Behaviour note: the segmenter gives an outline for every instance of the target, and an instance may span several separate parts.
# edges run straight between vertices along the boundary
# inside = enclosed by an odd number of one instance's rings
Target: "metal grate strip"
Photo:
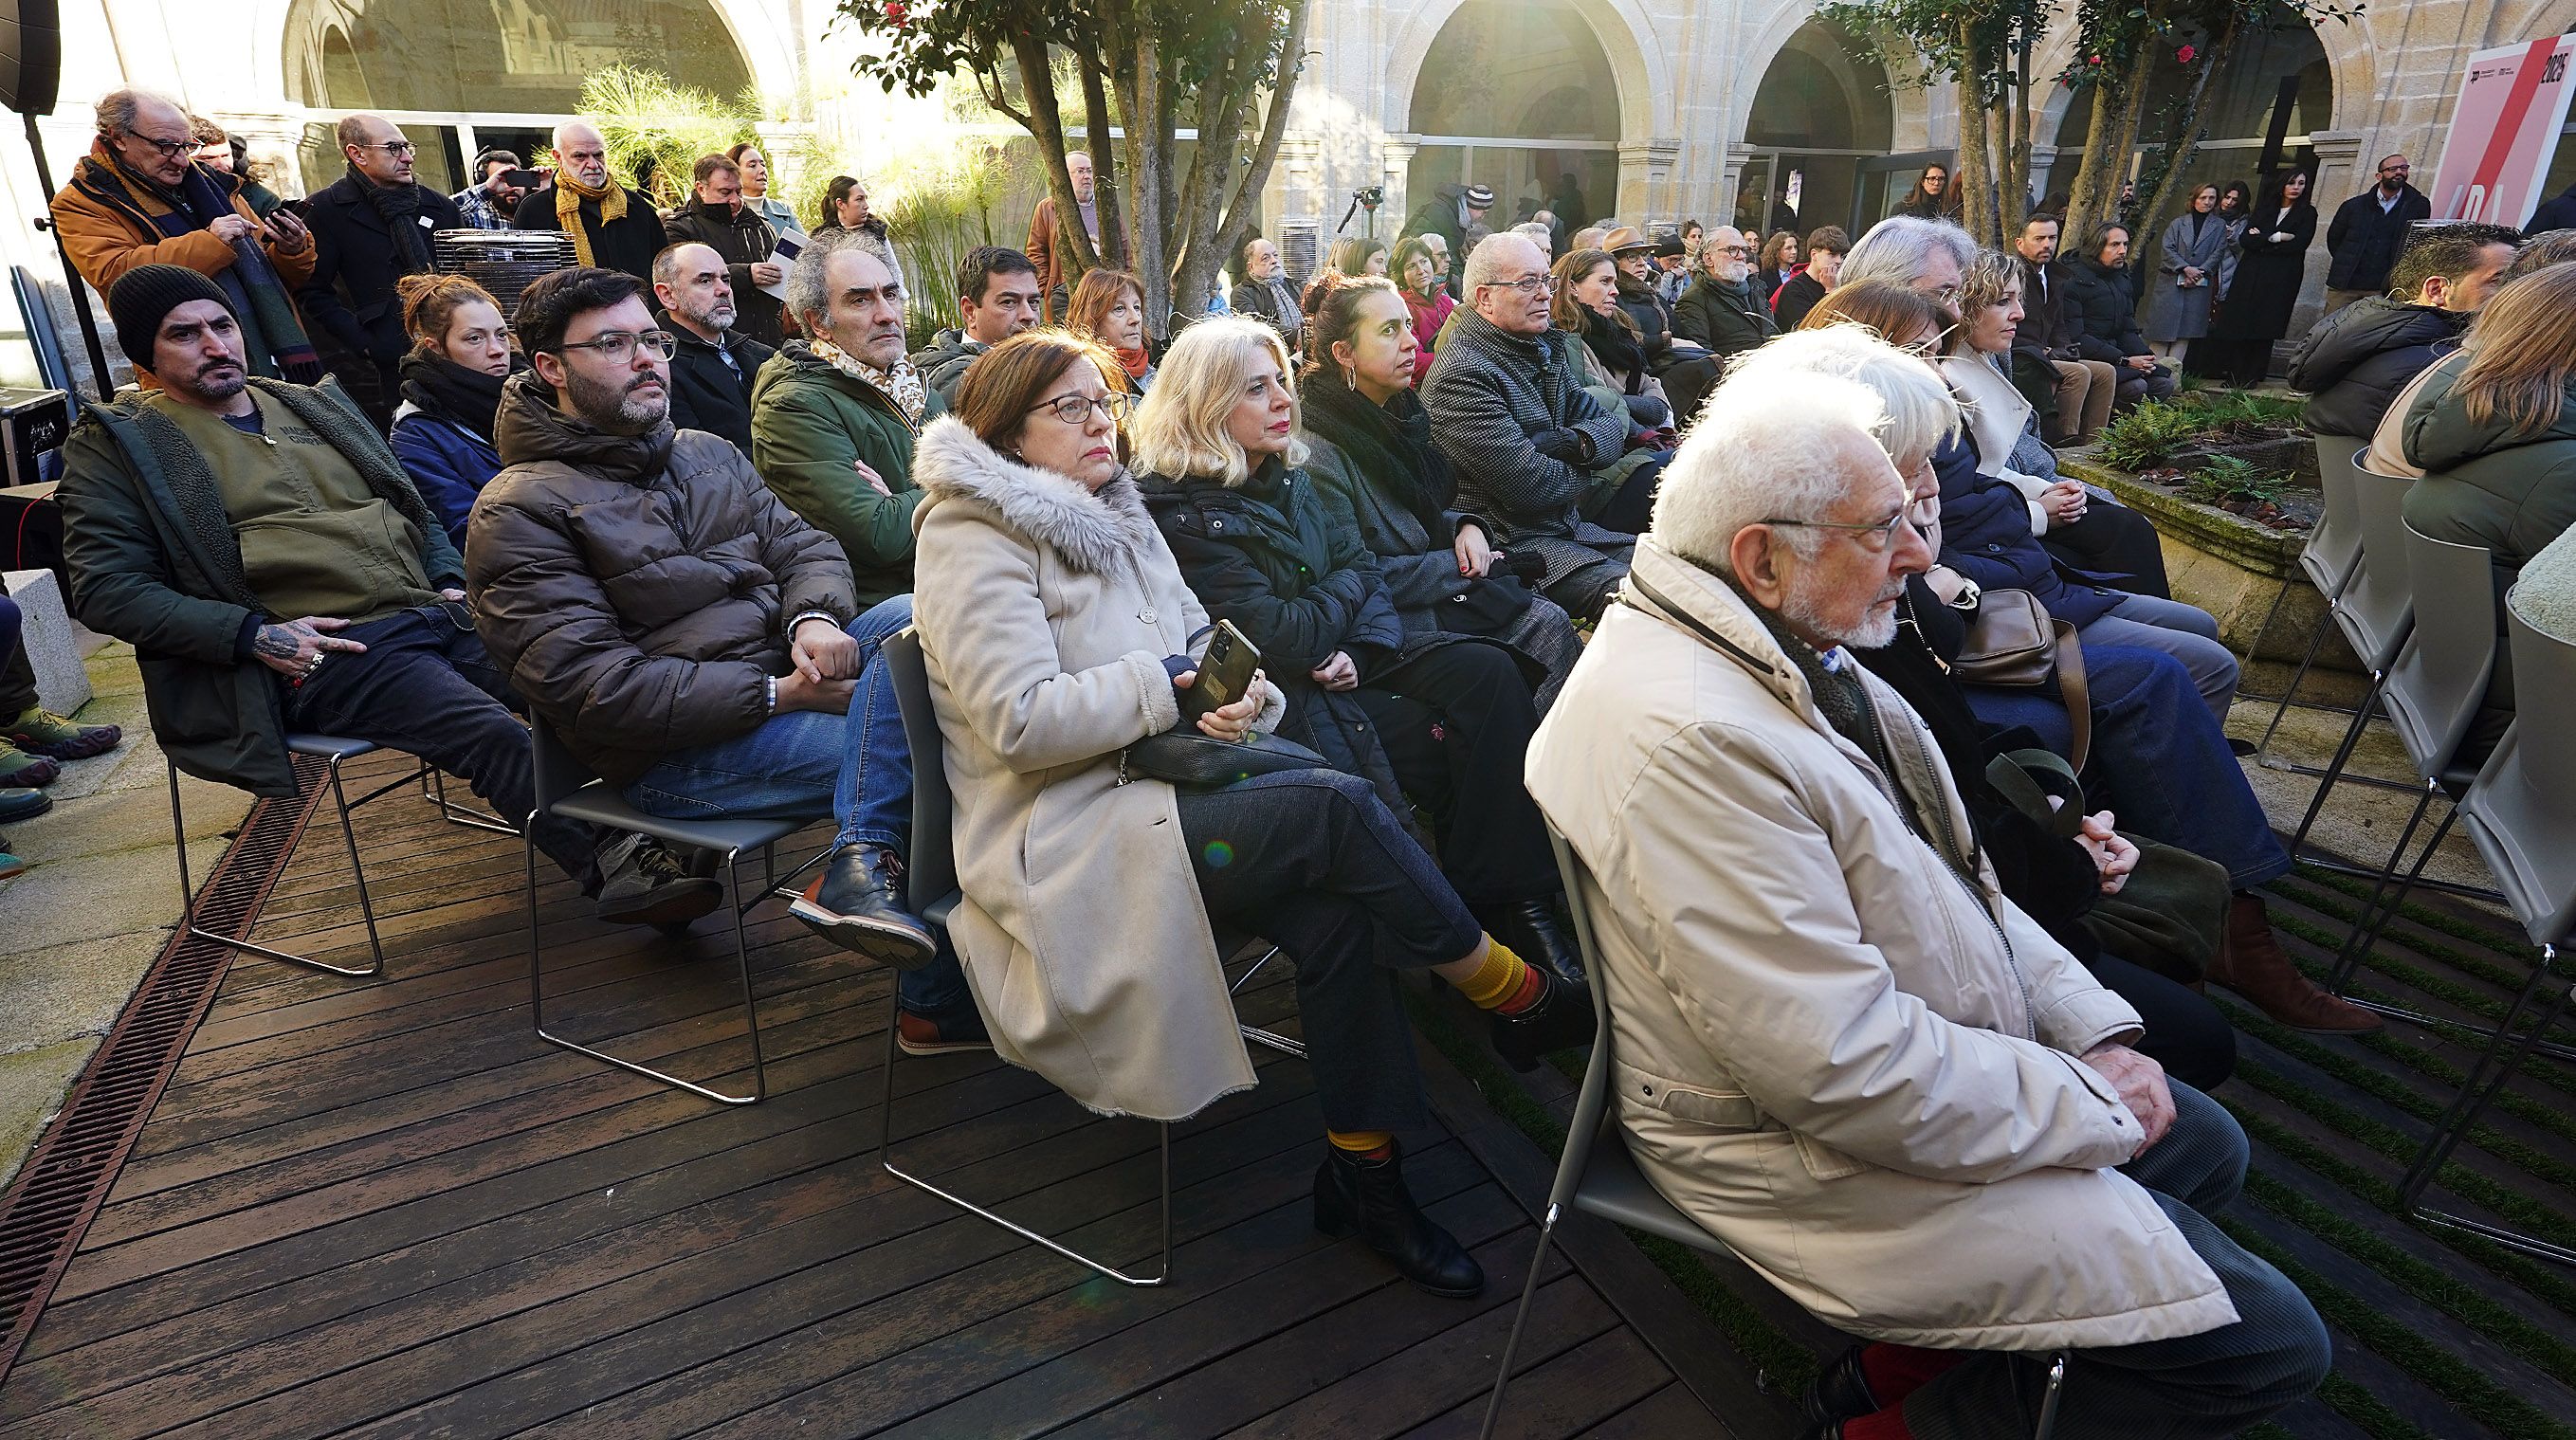
[[[7,1375],[223,980],[235,952],[175,929],[0,1204],[0,1381]],[[311,757],[296,757],[301,796],[295,801],[259,800],[248,814],[237,838],[197,898],[198,923],[217,933],[242,935],[253,925],[324,793],[325,762]]]

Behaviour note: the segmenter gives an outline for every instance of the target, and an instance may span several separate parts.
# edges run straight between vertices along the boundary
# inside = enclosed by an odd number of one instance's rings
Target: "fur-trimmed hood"
[[[1136,553],[1151,549],[1155,528],[1133,477],[1123,471],[1095,493],[1067,476],[1029,465],[995,450],[955,416],[941,416],[925,427],[915,448],[913,478],[929,495],[912,516],[916,537],[934,507],[952,498],[976,501],[997,512],[1010,526],[1054,549],[1070,567],[1086,573],[1103,576],[1134,569]]]

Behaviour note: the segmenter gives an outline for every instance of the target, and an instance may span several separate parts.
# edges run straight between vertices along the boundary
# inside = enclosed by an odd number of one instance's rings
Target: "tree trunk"
[[[1093,161],[1095,173],[1095,205],[1101,229],[1101,263],[1114,266],[1126,264],[1128,228],[1123,219],[1118,148],[1111,140],[1112,120],[1103,74],[1095,53],[1088,47],[1076,52],[1085,109],[1086,147]],[[1104,24],[1104,41],[1110,39]]]
[[[1956,98],[1961,124],[1959,163],[1954,183],[1961,185],[1961,222],[1968,232],[1985,244],[1994,244],[1999,236],[1997,183],[1990,132],[1990,113],[1980,93],[1981,86],[1975,71],[1972,25],[1962,19],[1957,37],[1963,62],[1956,80]]]
[[[1150,36],[1140,32],[1132,37],[1128,60],[1129,84],[1121,93],[1121,108],[1125,117],[1134,213],[1138,216],[1131,267],[1142,285],[1147,333],[1158,338],[1168,334],[1170,262],[1165,247],[1169,231],[1158,222],[1168,209],[1167,191],[1171,182],[1171,128],[1148,119],[1163,114],[1170,78],[1163,72],[1159,50]]]
[[[1213,166],[1204,134],[1190,171],[1195,202],[1181,211],[1188,228],[1175,279],[1175,291],[1194,305],[1209,292],[1226,258],[1231,238],[1258,224],[1262,194],[1284,136],[1293,97],[1302,69],[1310,0],[1289,0],[1287,24],[1261,127],[1240,177],[1228,184],[1241,123],[1254,99],[1253,77],[1262,69],[1257,62],[1246,66],[1225,153]]]
[[[2198,69],[2161,183],[2140,218],[2141,235],[2160,235],[2162,226],[2177,214],[2176,204],[2184,174],[2197,152],[2206,99],[2222,57],[2232,55],[2242,31],[2245,12],[2241,7],[2232,7],[2218,36],[2197,55]]]
[[[1055,201],[1060,244],[1069,247],[1076,272],[1098,265],[1098,257],[1082,224],[1067,165],[1065,132],[1054,89],[1047,44],[1034,34],[1016,33],[1011,38],[1011,50],[1025,90],[1028,109],[1026,118],[1046,169],[1050,197]]]
[[[2084,168],[2075,173],[2075,195],[2066,208],[2066,222],[2058,231],[2059,250],[2072,252],[2089,229],[2119,213],[2120,183],[2129,173],[2129,158],[2138,147],[2138,125],[2146,118],[2148,78],[2155,72],[2156,52],[2153,43],[2141,42],[2116,90],[2107,90],[2093,103],[2093,121],[2084,139]]]
[[[2016,63],[2016,91],[2011,112],[2015,131],[2005,158],[1995,234],[1987,243],[1999,249],[2031,206],[2030,181],[2034,127],[2032,75],[2032,52],[2042,37],[2027,17],[2016,25],[2011,43]]]

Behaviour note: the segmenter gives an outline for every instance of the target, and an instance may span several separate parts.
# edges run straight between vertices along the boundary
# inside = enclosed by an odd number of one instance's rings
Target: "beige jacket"
[[[1935,365],[1958,400],[1976,446],[1979,474],[2007,479],[2023,494],[2034,535],[2044,537],[2049,531],[2049,514],[2038,498],[2051,481],[2010,469],[2007,464],[2033,412],[2033,407],[1998,367],[1998,361],[1972,349],[1961,348],[1939,358]]]
[[[955,797],[955,849],[964,898],[948,927],[999,1051],[1102,1113],[1180,1120],[1254,1081],[1167,783],[1119,780],[1119,752],[1181,719],[1164,657],[1193,652],[1192,638],[1207,620],[1126,475],[1098,492],[998,455],[954,417],[940,417],[921,434],[912,474],[928,494],[913,517],[917,538],[915,609]],[[1285,702],[1273,689],[1258,726],[1274,728]]]
[[[2107,1083],[2074,1055],[2137,1034],[2140,1020],[1999,893],[1983,857],[1947,859],[1909,831],[1889,787],[1900,784],[1949,850],[1964,853],[1969,820],[1927,730],[1892,689],[1859,671],[1900,774],[1886,777],[1823,719],[1801,674],[1730,586],[1647,538],[1636,549],[1628,605],[1613,604],[1535,739],[1528,766],[1531,792],[1586,865],[1616,1043],[1618,1112],[1641,1166],[1660,1190],[1797,1302],[1829,1323],[1875,1339],[1935,1347],[2021,1350],[2125,1344],[2208,1331],[2236,1318],[2222,1286],[2143,1189],[2112,1169],[2135,1152],[2143,1133]]]

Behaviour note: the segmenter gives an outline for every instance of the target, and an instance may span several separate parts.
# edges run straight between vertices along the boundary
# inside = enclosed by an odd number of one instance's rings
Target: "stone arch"
[[[1610,65],[1618,93],[1619,139],[1630,142],[1675,133],[1672,104],[1674,82],[1669,54],[1655,36],[1653,24],[1637,0],[1565,0],[1569,8],[1587,23]],[[1474,5],[1488,0],[1433,0],[1403,13],[1387,46],[1382,96],[1382,126],[1390,135],[1413,132],[1413,97],[1430,49],[1442,31]]]

